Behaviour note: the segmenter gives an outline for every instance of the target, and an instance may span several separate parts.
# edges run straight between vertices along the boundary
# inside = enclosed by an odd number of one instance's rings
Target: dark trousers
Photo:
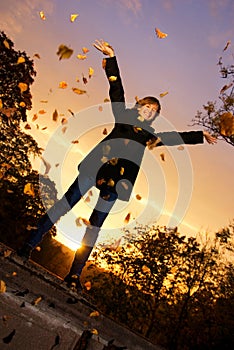
[[[91,177],[85,176],[80,174],[75,180],[61,199],[55,203],[39,221],[37,229],[32,230],[28,241],[27,242],[33,249],[40,243],[42,239],[44,234],[49,231],[54,224],[58,221],[60,217],[64,215],[74,207],[74,206],[81,198],[91,187],[95,185],[95,180]],[[82,240],[82,246],[90,247],[89,254],[84,257],[85,262],[91,252],[93,246],[95,245],[100,229],[114,204],[117,198],[117,194],[108,191],[104,193],[100,193],[98,200],[94,209],[93,210],[89,219],[90,224],[91,225],[87,226],[85,234]],[[105,198],[104,200],[102,196]]]

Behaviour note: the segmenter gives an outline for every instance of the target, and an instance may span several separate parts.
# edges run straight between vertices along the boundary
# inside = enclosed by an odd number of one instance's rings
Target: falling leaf
[[[113,82],[117,80],[117,77],[115,76],[111,76],[108,78],[110,82]]]
[[[28,90],[28,85],[25,83],[20,82],[18,85],[18,86],[20,89],[21,93],[22,93]]]
[[[82,50],[84,54],[88,53],[89,51],[89,49],[85,47],[83,47]]]
[[[3,42],[4,46],[8,49],[10,49],[10,46],[7,40],[4,40]]]
[[[27,130],[31,129],[31,127],[28,123],[23,127]]]
[[[79,142],[79,140],[74,140],[72,141],[71,142],[71,143],[76,144],[80,143]]]
[[[0,99],[0,109],[4,108],[3,107],[2,99]]]
[[[39,246],[38,246],[34,249],[39,252],[41,251],[41,247]]]
[[[32,56],[35,57],[39,59],[40,59],[40,55],[37,53]]]
[[[84,84],[87,84],[88,82],[87,78],[86,77],[85,78],[83,74],[82,79]]]
[[[105,98],[104,101],[104,103],[110,102],[110,99],[109,98]]]
[[[232,41],[228,40],[223,50],[223,51],[227,50],[227,49],[231,43],[231,42]]]
[[[25,108],[23,107],[27,107],[26,106],[25,102],[21,101],[19,104],[19,106]]]
[[[59,165],[59,163],[57,163],[56,162],[55,167],[58,167]]]
[[[45,11],[40,11],[39,14],[41,19],[44,20],[46,19],[44,12]]]
[[[99,317],[100,315],[99,311],[94,311],[90,313],[89,316],[92,317]]]
[[[184,150],[184,146],[181,145],[177,147],[177,150],[181,150],[179,151]]]
[[[68,123],[68,120],[66,118],[62,118],[61,123],[63,125]]]
[[[17,276],[17,272],[13,271],[12,274],[13,277]]]
[[[230,112],[224,112],[220,117],[220,133],[221,135],[229,137],[234,134],[234,117],[232,113]]]
[[[92,329],[91,332],[93,334],[98,335],[98,330],[96,329]]]
[[[126,224],[130,221],[131,213],[128,213],[124,220],[125,225]]]
[[[90,290],[92,287],[91,283],[92,282],[88,281],[84,283],[84,285],[86,289],[86,290]]]
[[[124,167],[121,167],[120,171],[120,175],[123,175],[124,173]]]
[[[62,128],[62,133],[65,133],[67,129],[66,125],[65,127]]]
[[[170,92],[167,91],[165,92],[159,94],[161,95],[159,95],[161,98],[165,96]]]
[[[118,158],[113,158],[111,159],[110,159],[109,163],[114,166],[117,165],[118,161]]]
[[[45,167],[45,171],[44,175],[47,175],[49,172],[51,168],[51,167],[50,163],[46,161],[42,156],[41,158],[43,163]]]
[[[9,344],[12,340],[16,332],[15,328],[10,334],[2,339],[5,344]]]
[[[77,57],[79,60],[84,60],[88,57],[86,55],[78,54]]]
[[[40,100],[40,103],[48,103],[48,100]]]
[[[143,265],[142,268],[142,272],[145,273],[150,273],[151,272],[150,268],[145,265]]]
[[[52,117],[53,121],[55,121],[56,122],[58,118],[58,113],[56,108],[55,111],[53,113]]]
[[[89,67],[89,74],[88,72],[89,76],[89,80],[93,75],[94,73],[94,69],[91,67]]]
[[[73,92],[77,94],[81,95],[86,93],[86,90],[82,90],[77,88],[72,88]]]
[[[20,64],[25,62],[25,58],[21,56],[20,56],[17,61],[17,64]]]
[[[6,283],[2,280],[0,280],[0,293],[5,293],[6,291]]]
[[[67,88],[68,84],[64,81],[60,81],[62,82],[59,82],[59,88],[63,89]]]
[[[87,196],[84,201],[84,202],[89,203],[90,202],[90,198],[91,197]]]
[[[138,194],[137,193],[136,198],[137,200],[141,200],[143,198]]]
[[[108,132],[106,128],[104,128],[103,133],[102,131],[103,135],[107,135]]]
[[[167,34],[162,32],[157,28],[155,28],[155,31],[158,38],[161,39],[165,38],[169,35]]]
[[[40,303],[42,301],[42,297],[40,296],[38,297],[34,300],[32,301],[32,305],[36,305]]]
[[[103,178],[97,180],[97,185],[100,186],[104,183],[106,183],[106,180]]]
[[[70,21],[73,23],[79,15],[80,14],[71,14],[70,17]]]
[[[165,155],[166,154],[162,153],[160,155],[162,161],[165,161]]]
[[[12,253],[12,251],[8,249],[4,250],[4,257],[7,257],[11,255]]]
[[[46,112],[44,109],[43,110],[39,110],[38,113],[41,114],[45,114]]]
[[[70,109],[67,110],[71,113],[72,116],[74,116],[74,112]]]
[[[220,94],[222,94],[228,89],[233,86],[233,83],[231,83],[227,85],[224,85],[220,91]]]
[[[24,190],[24,194],[30,195],[30,196],[34,197],[35,195],[35,193],[34,188],[32,183],[27,183],[26,185],[25,183]]]
[[[57,53],[55,53],[59,56],[59,60],[64,59],[69,59],[73,53],[73,50],[68,47],[65,45],[61,44],[58,49]]]
[[[46,130],[47,128],[48,127],[44,127],[40,130]]]
[[[113,179],[109,179],[108,183],[107,181],[107,186],[114,187],[115,185],[115,183]]]

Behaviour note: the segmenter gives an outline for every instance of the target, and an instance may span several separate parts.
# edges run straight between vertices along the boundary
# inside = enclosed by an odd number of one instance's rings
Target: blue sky
[[[162,123],[163,127],[174,128],[180,131],[202,128],[189,126],[197,111],[209,100],[217,100],[219,91],[224,83],[219,76],[217,63],[220,56],[223,55],[223,62],[233,63],[234,22],[234,3],[230,0],[182,0],[178,1],[122,0],[118,1],[106,0],[55,0],[51,1],[45,0],[9,0],[1,5],[0,26],[15,43],[15,48],[25,52],[32,57],[36,53],[40,54],[40,59],[35,58],[36,79],[32,87],[33,99],[33,109],[28,114],[28,120],[32,127],[30,131],[44,148],[59,126],[53,122],[51,116],[55,108],[68,119],[70,116],[68,109],[78,112],[101,104],[108,95],[108,85],[101,64],[102,54],[92,47],[93,40],[102,38],[111,43],[115,50],[118,60],[125,89],[126,99],[129,103],[134,103],[135,96],[158,95],[166,90],[170,93],[161,99],[162,116],[168,123]],[[191,200],[181,221],[183,225],[182,229],[194,232],[205,230],[214,230],[228,224],[233,217],[233,148],[220,140],[217,145],[211,146],[207,144],[186,148],[192,165],[192,181]],[[167,159],[160,167],[166,184],[165,203],[162,203],[165,213],[172,211],[181,188],[178,189],[178,168],[175,163],[175,158],[167,150],[163,150]],[[89,146],[100,139],[100,133],[88,134],[83,148],[68,154],[60,173],[60,179],[56,178],[56,170],[52,165],[51,176],[57,182],[63,179],[64,189],[70,184],[76,174],[76,165]],[[70,59],[59,61],[56,52],[61,43],[73,48],[74,52]],[[85,86],[82,81],[82,72],[86,77],[89,67],[94,68],[94,75]],[[76,58],[77,54],[82,53],[82,46],[89,49],[86,60],[81,61]],[[159,40],[155,34],[155,26],[168,34],[167,38]],[[70,89],[75,86],[87,90],[87,94],[77,96]],[[46,113],[33,123],[30,118],[41,109],[45,109]],[[137,218],[136,204],[132,203],[132,207],[123,209],[120,215],[125,216],[125,212],[134,211]],[[58,88],[59,81],[66,81],[69,87],[63,90]],[[114,220],[112,216],[104,228],[109,232]],[[221,52],[228,40],[232,40],[229,48],[225,53]],[[69,18],[72,13],[80,14],[72,24]],[[46,21],[40,20],[39,11],[45,11]],[[154,152],[155,159],[160,163],[159,151]],[[55,156],[51,155],[49,161],[53,166]],[[160,121],[154,125],[156,129],[160,128]],[[136,192],[142,186],[140,178]],[[36,122],[40,127],[39,131],[35,128]],[[46,105],[39,101],[48,100]],[[41,130],[42,126],[47,126],[46,130]],[[84,213],[86,208],[78,209]],[[71,231],[76,231],[74,224]],[[165,220],[162,214],[161,221]],[[68,223],[68,217],[64,222]]]

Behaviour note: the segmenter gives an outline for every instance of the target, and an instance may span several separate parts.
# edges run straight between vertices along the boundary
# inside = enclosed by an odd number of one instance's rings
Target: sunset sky
[[[230,0],[94,0],[9,0],[1,3],[0,20],[0,27],[14,43],[16,50],[25,51],[34,60],[37,75],[31,88],[33,108],[28,114],[28,122],[31,126],[31,130],[27,130],[45,150],[44,158],[52,165],[49,175],[56,184],[60,197],[73,180],[77,174],[77,165],[85,154],[104,136],[102,132],[105,127],[110,131],[113,120],[109,104],[103,102],[108,96],[108,84],[102,66],[103,54],[95,49],[92,45],[95,39],[104,39],[114,47],[120,68],[127,103],[134,105],[135,96],[142,97],[149,95],[159,97],[159,93],[168,92],[160,101],[162,105],[161,115],[153,125],[157,131],[168,130],[188,131],[203,129],[198,126],[191,126],[192,119],[207,101],[218,100],[219,91],[225,84],[219,74],[217,63],[221,55],[225,64],[233,64],[234,46],[234,2]],[[175,147],[158,149],[152,152],[147,151],[142,168],[130,203],[120,202],[106,221],[100,240],[120,237],[126,214],[131,213],[131,226],[137,222],[148,223],[155,221],[161,225],[172,225],[177,224],[183,233],[212,232],[228,224],[234,218],[233,147],[219,140],[216,146],[206,144],[186,147],[182,150]],[[84,229],[76,226],[75,219],[79,216],[88,218],[97,197],[95,189],[90,203],[83,201],[68,215],[61,220],[58,227],[62,241],[71,246],[69,241],[80,242]],[[56,53],[61,43],[75,50],[70,58],[60,60]],[[155,33],[156,27],[169,35],[164,39],[158,39]],[[88,48],[87,58],[81,61],[77,58],[84,47]],[[94,68],[94,73],[87,83],[83,83],[82,76],[88,78],[89,67]],[[84,94],[78,95],[71,91],[74,87],[88,91]],[[58,122],[51,120],[55,108],[59,114]],[[79,14],[74,23],[70,21],[70,14]],[[67,89],[58,88],[61,81],[67,82]],[[226,52],[222,51],[229,39],[231,44]],[[68,124],[61,125],[62,117],[68,119]],[[40,167],[42,174],[44,169],[36,160],[35,167]],[[39,11],[44,11],[45,20],[40,18]],[[143,199],[137,201],[134,196],[139,193]],[[38,119],[33,122],[32,117],[38,114]],[[79,138],[79,144],[70,143]],[[63,134],[61,128],[68,127]],[[68,109],[75,113],[73,117]],[[47,113],[40,114],[41,109]],[[161,152],[165,158],[163,162]],[[38,54],[40,58],[33,55]]]

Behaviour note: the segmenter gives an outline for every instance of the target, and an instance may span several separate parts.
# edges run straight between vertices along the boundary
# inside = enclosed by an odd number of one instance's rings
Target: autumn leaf
[[[59,82],[59,88],[63,89],[67,88],[68,84],[64,81],[60,81],[62,82]]]
[[[41,114],[45,114],[47,112],[43,109],[41,110],[39,110],[38,113]]]
[[[26,185],[25,183],[24,190],[24,194],[25,194],[29,195],[33,197],[35,196],[35,193],[33,185],[34,184],[28,183]]]
[[[123,175],[124,173],[124,167],[121,167],[120,171],[120,175]]]
[[[68,120],[66,118],[62,118],[61,123],[63,125],[68,123]]]
[[[109,98],[105,98],[104,101],[104,103],[110,102],[110,99]]]
[[[40,103],[48,103],[48,100],[40,100]]]
[[[136,198],[137,200],[141,200],[143,198],[138,194],[136,194]]]
[[[78,142],[80,141],[76,139],[76,140],[71,141],[71,143],[76,144],[80,143]]]
[[[32,117],[32,122],[33,122],[38,119],[38,118],[37,114],[33,114],[35,115]]]
[[[18,85],[18,86],[20,89],[21,93],[22,93],[28,90],[28,85],[25,83],[20,82]]]
[[[47,128],[47,126],[46,126],[41,129],[42,130],[46,130]]]
[[[25,62],[25,58],[21,56],[20,56],[17,61],[17,64],[20,64]]]
[[[5,293],[6,291],[6,283],[2,280],[0,280],[0,293]]]
[[[65,45],[61,44],[58,49],[57,53],[55,53],[59,56],[59,60],[64,59],[69,59],[73,53],[73,50],[68,47]]]
[[[78,54],[77,57],[79,60],[84,60],[88,57],[86,55]]]
[[[109,163],[114,166],[117,165],[118,161],[118,158],[113,158],[111,159],[110,159]]]
[[[74,112],[70,109],[68,109],[68,113],[69,111],[73,117],[74,116]]]
[[[1,100],[0,98],[0,111],[3,107],[2,98]]]
[[[88,53],[89,51],[89,49],[85,47],[83,47],[82,50],[84,54]]]
[[[184,146],[181,145],[177,147],[177,150],[182,151],[180,150],[184,150]]]
[[[131,215],[131,213],[128,213],[125,218],[124,221],[125,224],[129,223]]]
[[[84,84],[87,84],[88,82],[87,78],[85,77],[83,76],[85,75],[82,75],[82,79]]]
[[[232,113],[230,112],[225,112],[221,115],[220,120],[220,133],[221,135],[229,137],[234,134],[234,117]]]
[[[84,283],[84,285],[86,289],[86,290],[90,290],[92,286],[90,281],[88,281]]]
[[[66,125],[65,127],[62,128],[62,133],[65,133],[67,129]]]
[[[229,46],[231,43],[231,42],[232,41],[228,40],[223,50],[224,51],[226,51]]]
[[[35,57],[39,59],[40,59],[40,55],[37,53],[32,56]]]
[[[21,101],[19,104],[19,106],[25,108],[23,107],[27,107],[26,106],[25,102]]]
[[[41,19],[44,20],[46,19],[44,12],[45,11],[40,11],[39,14]]]
[[[165,155],[166,154],[162,153],[160,155],[161,160],[164,161],[165,161]]]
[[[100,186],[104,183],[106,183],[106,180],[103,178],[97,180],[97,185]]]
[[[93,311],[88,315],[91,317],[99,317],[100,315],[99,311],[95,310],[97,311]]]
[[[4,257],[7,257],[11,255],[12,253],[12,251],[8,249],[4,250]]]
[[[111,76],[108,78],[110,82],[113,82],[117,80],[117,77],[115,76]]]
[[[55,110],[53,113],[52,117],[53,121],[55,121],[56,122],[58,118],[58,113],[56,109]]]
[[[27,130],[31,129],[31,127],[28,123],[23,127]]]
[[[90,202],[90,198],[91,197],[87,196],[84,201],[85,203],[89,203]]]
[[[42,301],[42,297],[40,296],[38,297],[34,300],[32,301],[32,305],[36,305],[40,303]]]
[[[222,94],[228,89],[233,86],[233,83],[231,83],[227,85],[224,85],[220,91],[220,94]]]
[[[94,69],[91,67],[89,67],[89,74],[88,72],[89,76],[89,80],[93,75],[94,73]]]
[[[108,133],[106,128],[104,128],[103,133],[102,131],[103,135],[107,135],[107,133]]]
[[[4,46],[8,49],[10,49],[10,46],[7,40],[4,40],[3,42]]]
[[[51,168],[51,167],[50,163],[46,161],[42,156],[41,158],[43,163],[45,167],[45,171],[44,175],[47,175],[49,172]]]
[[[161,98],[165,96],[170,92],[167,91],[165,92],[159,94],[161,95],[159,95]]]
[[[86,92],[86,90],[82,90],[77,88],[72,88],[73,92],[79,95],[85,94]]]
[[[98,335],[98,330],[96,329],[92,329],[91,332],[93,334]]]
[[[70,21],[73,23],[79,15],[80,14],[71,14],[70,17]]]
[[[156,34],[159,39],[163,39],[167,37],[169,35],[165,33],[164,33],[157,28],[155,28],[155,30]]]
[[[101,113],[103,111],[103,107],[101,106],[99,106],[98,109]]]

